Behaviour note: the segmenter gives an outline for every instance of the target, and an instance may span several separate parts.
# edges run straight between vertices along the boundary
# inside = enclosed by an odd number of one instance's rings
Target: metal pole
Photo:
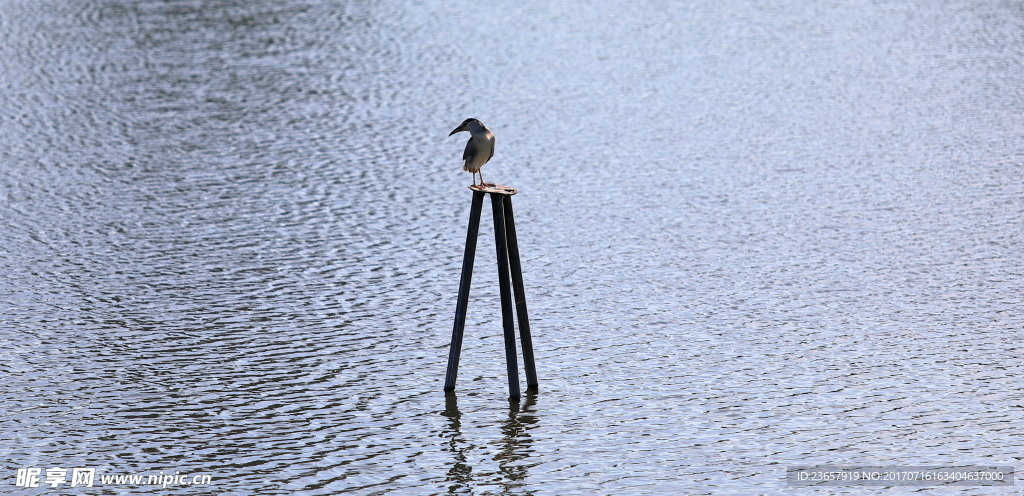
[[[510,398],[517,398],[521,397],[518,371],[515,340],[515,327],[513,313],[512,291],[509,275],[510,271],[506,236],[505,217],[503,205],[504,194],[490,193],[491,198],[495,229],[495,242],[497,254],[498,270],[504,339]]]
[[[527,308],[522,270],[515,226],[511,195],[506,195],[503,202],[505,226],[512,283],[515,294],[515,306],[518,322],[528,389],[538,389],[538,382]]]
[[[468,302],[474,264],[484,192],[474,191],[472,201],[461,277],[458,294],[457,304],[444,389],[447,391],[454,390],[463,341]]]

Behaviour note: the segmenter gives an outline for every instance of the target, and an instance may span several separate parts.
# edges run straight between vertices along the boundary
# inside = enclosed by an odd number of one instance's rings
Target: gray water
[[[786,466],[819,464],[924,465],[1023,465],[1024,347],[1024,9],[1020,2],[576,1],[493,4],[434,0],[397,2],[6,0],[0,2],[0,446],[0,492],[15,494],[836,494],[952,494],[944,488],[786,488]],[[457,391],[446,397],[442,390],[471,195],[459,162],[467,135],[447,136],[467,116],[481,119],[497,134],[497,154],[483,169],[487,180],[520,188],[514,200],[540,383],[539,392],[508,402],[490,210],[485,208]],[[98,474],[208,474],[210,484],[169,487],[123,484],[31,489],[15,485],[18,468],[93,467]],[[974,487],[965,494],[1020,494],[1016,489]]]

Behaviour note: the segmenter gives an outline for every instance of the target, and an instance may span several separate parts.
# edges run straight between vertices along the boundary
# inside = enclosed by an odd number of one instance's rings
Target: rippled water
[[[104,486],[63,489],[71,494],[739,494],[788,493],[784,467],[801,464],[1016,464],[1022,457],[1024,346],[1024,10],[1019,2],[629,2],[610,0],[488,5],[459,2],[0,1],[0,384],[0,493],[58,493],[15,486],[19,467],[95,467],[100,474],[212,474],[205,487]],[[442,390],[470,198],[458,161],[465,138],[446,134],[469,116],[481,118],[497,134],[497,153],[485,168],[488,180],[521,188],[515,204],[540,381],[540,392],[507,402],[490,211],[485,211],[457,392],[446,397]],[[846,488],[799,492],[901,493],[906,490]],[[1018,494],[1010,489],[966,488],[968,494]]]

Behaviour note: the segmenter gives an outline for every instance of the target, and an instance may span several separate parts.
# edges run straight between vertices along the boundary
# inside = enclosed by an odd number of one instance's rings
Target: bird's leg
[[[479,172],[478,172],[480,175],[481,185],[485,187],[492,187],[496,185],[492,183],[485,183],[482,177],[482,170]]]

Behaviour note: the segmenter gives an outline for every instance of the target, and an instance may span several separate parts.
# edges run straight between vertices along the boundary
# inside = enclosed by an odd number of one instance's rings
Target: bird
[[[467,143],[463,156],[464,163],[463,170],[473,173],[473,188],[477,188],[475,175],[480,174],[481,187],[494,187],[494,183],[485,183],[482,177],[481,167],[493,157],[495,144],[495,137],[491,130],[476,118],[467,118],[448,135],[451,136],[459,132],[468,131],[471,136]]]

